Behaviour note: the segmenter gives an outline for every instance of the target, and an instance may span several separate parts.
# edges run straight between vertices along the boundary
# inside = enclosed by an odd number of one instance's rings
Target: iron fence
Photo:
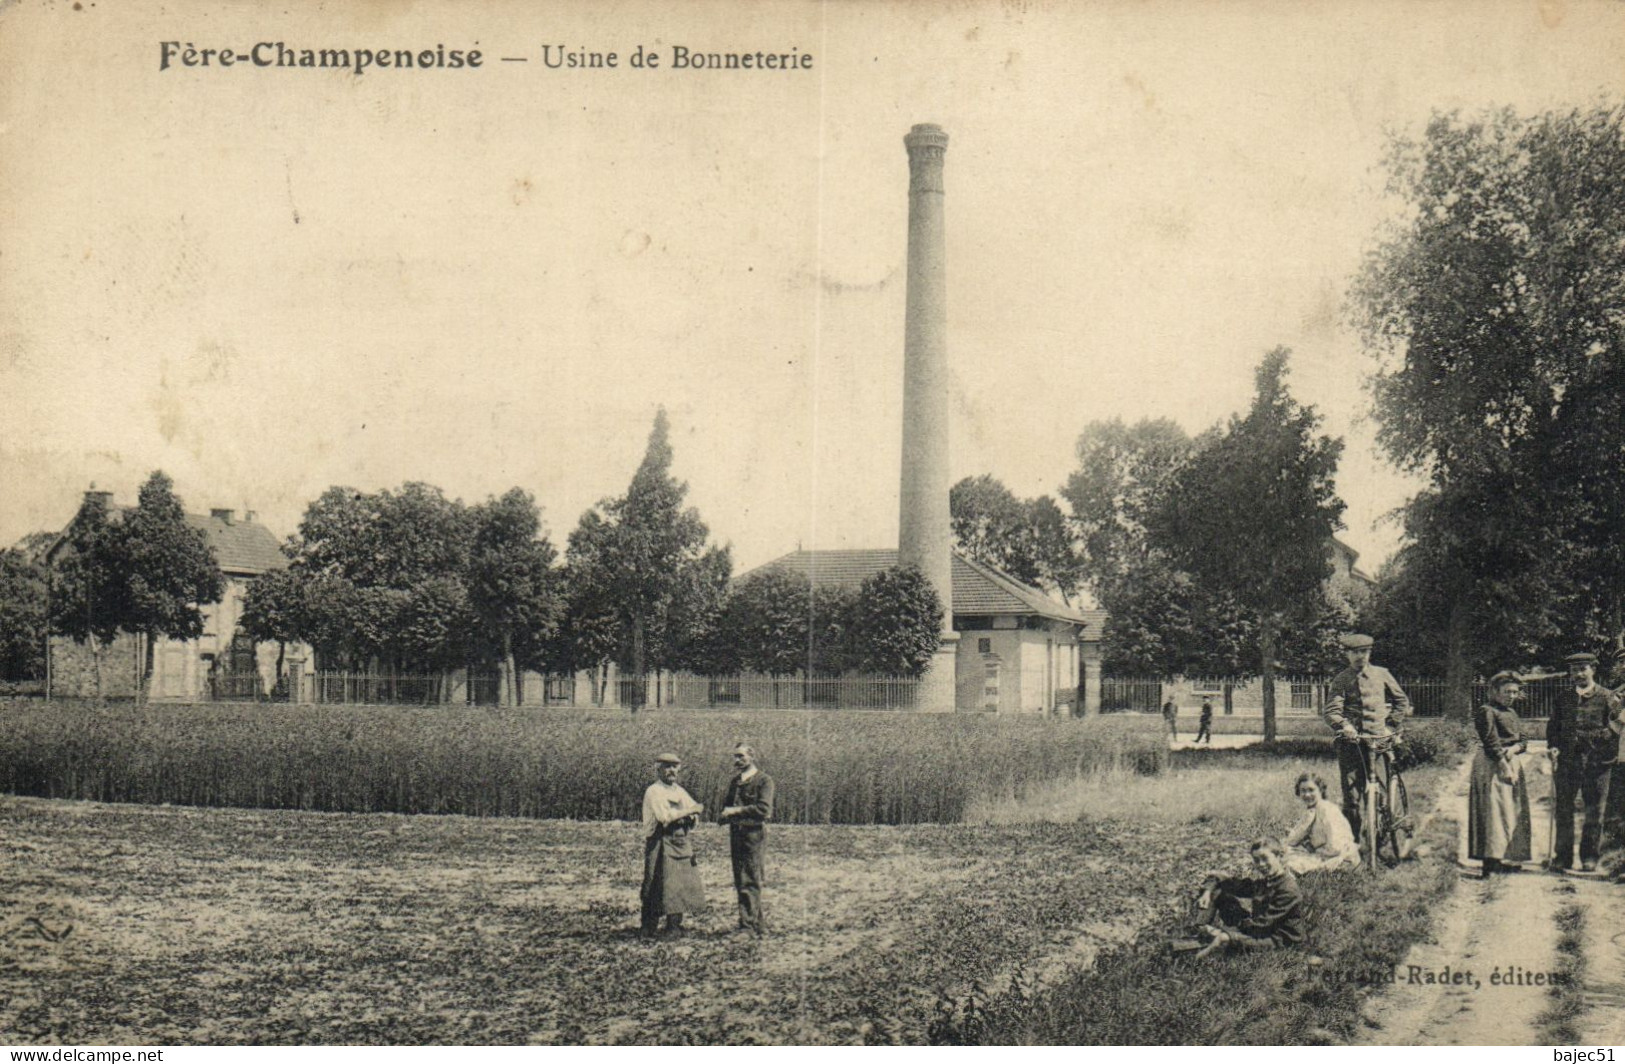
[[[782,676],[750,675],[711,677],[680,673],[649,677],[644,681],[622,679],[618,691],[621,705],[641,705],[648,708],[702,709],[715,708],[913,709],[916,705],[920,683],[918,678],[882,676]]]
[[[266,699],[266,691],[263,679],[258,671],[234,672],[219,671],[211,674],[208,680],[210,699],[217,701],[262,701]]]
[[[1563,689],[1565,679],[1560,676],[1525,682],[1515,709],[1521,718],[1533,720],[1545,720],[1550,718]],[[1448,690],[1445,680],[1436,678],[1397,678],[1400,684],[1412,701],[1414,714],[1426,717],[1443,716]],[[1490,689],[1487,680],[1475,679],[1471,685],[1470,704],[1475,707],[1489,701]]]
[[[1100,712],[1149,712],[1159,709],[1163,702],[1164,682],[1160,679],[1102,677]]]
[[[578,689],[576,677],[572,675],[548,674],[542,678],[540,692],[522,678],[521,685],[523,701],[527,704],[539,703],[546,705],[557,705],[570,706],[575,704]]]
[[[1227,704],[1244,713],[1262,712],[1262,680],[1256,676],[1191,678],[1103,677],[1101,681],[1101,712],[1155,711],[1169,698],[1186,711],[1207,697],[1216,707]],[[1330,698],[1331,676],[1280,675],[1276,677],[1276,711],[1285,714],[1322,714]],[[1448,689],[1446,680],[1436,677],[1395,677],[1412,702],[1412,715],[1435,718],[1444,715]],[[1524,719],[1548,720],[1564,686],[1562,676],[1525,682],[1517,711]],[[1471,704],[1477,706],[1489,700],[1488,680],[1476,679],[1470,685]]]
[[[419,675],[336,672],[316,672],[309,679],[309,700],[319,704],[358,704],[399,705],[458,704],[495,705],[499,700],[501,679],[498,673],[479,672]]]

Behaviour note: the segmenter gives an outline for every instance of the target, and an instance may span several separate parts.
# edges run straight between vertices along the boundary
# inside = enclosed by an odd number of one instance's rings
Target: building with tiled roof
[[[200,531],[213,551],[225,581],[221,602],[203,605],[204,634],[195,640],[161,639],[155,646],[150,699],[174,701],[197,701],[217,697],[256,698],[274,689],[280,662],[289,658],[274,644],[256,644],[239,630],[244,598],[254,578],[288,566],[275,535],[248,510],[240,519],[232,509],[213,509],[206,515],[186,513],[187,524]],[[93,648],[64,636],[52,636],[48,662],[48,690],[59,697],[132,697],[137,693],[145,649],[140,637],[121,633],[111,645],[99,649],[99,670]],[[99,496],[112,521],[122,520],[134,507],[114,504],[111,492],[90,490],[85,497]],[[65,547],[71,523],[46,552],[47,564],[55,564]]]
[[[1099,640],[1106,613],[1096,609],[1081,609],[1059,601],[997,569],[955,552],[952,558],[952,624],[959,638],[954,657],[955,705],[959,710],[1007,713],[1069,713],[1082,706],[1079,691],[1098,684]],[[797,550],[754,569],[785,569],[807,578],[812,586],[854,591],[868,578],[899,563],[897,549],[864,549],[856,550]]]

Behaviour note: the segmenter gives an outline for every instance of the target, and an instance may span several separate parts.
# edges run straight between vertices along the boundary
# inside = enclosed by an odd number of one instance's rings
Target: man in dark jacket
[[[739,928],[760,935],[765,933],[761,896],[764,874],[765,822],[771,818],[775,794],[774,781],[756,766],[752,746],[741,742],[733,752],[734,775],[730,782],[719,819],[730,828],[730,854],[739,910]]]
[[[1273,838],[1260,838],[1251,845],[1251,856],[1259,877],[1254,879],[1210,877],[1204,887],[1198,919],[1211,939],[1198,956],[1204,956],[1218,949],[1245,950],[1273,949],[1298,945],[1304,938],[1302,893],[1297,880],[1285,864],[1281,842]]]
[[[1584,871],[1597,870],[1604,812],[1607,806],[1611,769],[1617,757],[1622,720],[1622,705],[1619,697],[1595,681],[1596,655],[1581,652],[1566,658],[1572,687],[1562,693],[1548,723],[1547,748],[1554,761],[1555,856],[1552,869],[1565,871],[1571,868],[1574,856],[1574,803],[1577,795],[1583,800],[1584,811],[1579,853]]]

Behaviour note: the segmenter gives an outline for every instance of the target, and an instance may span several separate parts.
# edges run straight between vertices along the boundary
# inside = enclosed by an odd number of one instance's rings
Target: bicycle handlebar
[[[1405,733],[1397,730],[1387,735],[1377,736],[1358,734],[1351,739],[1347,736],[1341,733],[1334,736],[1335,741],[1356,742],[1362,745],[1375,746],[1382,744],[1390,744],[1400,741]]]

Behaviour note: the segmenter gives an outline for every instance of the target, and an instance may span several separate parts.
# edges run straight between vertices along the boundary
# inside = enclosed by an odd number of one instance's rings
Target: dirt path
[[[1476,863],[1462,859],[1463,879],[1440,914],[1435,940],[1415,945],[1394,974],[1394,982],[1367,1005],[1365,1045],[1542,1045],[1552,1040],[1547,1014],[1557,1000],[1549,986],[1550,974],[1565,970],[1558,916],[1571,907],[1579,912],[1582,922],[1581,1012],[1572,1021],[1577,1044],[1617,1044],[1625,1039],[1625,912],[1621,912],[1622,887],[1597,879],[1548,875],[1533,864],[1528,872],[1482,880]],[[1549,851],[1550,777],[1532,775],[1533,822],[1532,852],[1540,859]],[[1466,810],[1469,763],[1461,771],[1440,814],[1457,820],[1460,854],[1466,853]]]

